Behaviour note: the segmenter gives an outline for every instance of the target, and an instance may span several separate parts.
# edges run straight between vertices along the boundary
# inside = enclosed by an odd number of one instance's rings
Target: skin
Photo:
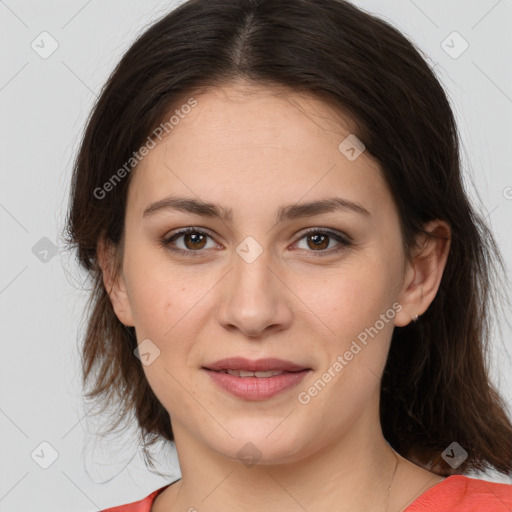
[[[170,414],[183,479],[167,489],[156,499],[152,512],[197,510],[210,511],[383,511],[396,462],[395,455],[383,437],[378,414],[380,382],[394,327],[405,325],[428,308],[438,290],[449,249],[450,228],[443,221],[433,221],[425,227],[443,239],[418,238],[419,247],[407,259],[403,250],[398,211],[377,164],[366,151],[351,162],[337,147],[351,132],[350,122],[316,97],[239,81],[195,95],[198,104],[144,159],[133,173],[128,194],[121,266],[115,274],[115,249],[100,242],[98,256],[116,315],[126,325],[135,326],[138,342],[149,338],[161,354],[143,369],[156,396]],[[275,356],[313,368],[299,386],[260,402],[238,399],[219,389],[201,368],[206,363],[237,354],[252,359]],[[389,512],[402,510],[425,490],[443,479],[400,457],[389,499]],[[396,302],[402,308],[306,406],[298,402],[298,393],[307,389],[348,350],[358,334],[374,324]],[[371,216],[342,210],[275,224],[278,207],[335,196],[355,202],[367,209]],[[173,194],[199,199],[232,209],[232,219],[228,221],[167,209],[142,217],[147,206]],[[211,236],[199,242],[184,235],[174,240],[174,247],[197,252],[191,256],[176,255],[159,242],[184,227],[195,227]],[[304,232],[307,228],[329,228],[349,237],[354,244],[346,248],[330,237],[319,250]],[[264,252],[249,264],[235,250],[247,236],[253,237]],[[245,467],[236,453],[250,441],[262,454],[256,465]]]

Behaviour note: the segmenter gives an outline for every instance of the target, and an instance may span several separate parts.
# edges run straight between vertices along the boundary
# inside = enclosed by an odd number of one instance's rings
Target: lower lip
[[[310,370],[305,370],[298,372],[291,372],[265,378],[251,377],[237,377],[224,373],[204,369],[217,385],[226,391],[239,398],[247,400],[266,400],[278,394],[299,384]]]

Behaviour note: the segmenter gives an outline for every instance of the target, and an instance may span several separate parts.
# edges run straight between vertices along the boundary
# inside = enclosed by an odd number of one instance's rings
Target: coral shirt
[[[468,477],[463,475],[451,475],[429,489],[406,508],[403,512],[512,512],[512,485],[492,482]],[[101,512],[151,512],[151,507],[157,496],[171,484],[156,490],[142,500],[129,504],[107,509]]]

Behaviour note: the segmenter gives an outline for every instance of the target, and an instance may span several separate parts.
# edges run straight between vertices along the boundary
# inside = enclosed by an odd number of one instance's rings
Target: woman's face
[[[278,95],[260,86],[238,83],[195,96],[198,104],[179,119],[169,136],[149,151],[132,176],[127,203],[123,260],[115,311],[124,324],[135,326],[148,382],[170,415],[176,438],[187,436],[203,447],[236,459],[245,455],[271,463],[291,462],[310,455],[350,434],[356,445],[379,427],[378,410],[380,382],[394,325],[406,324],[415,312],[399,312],[406,268],[397,210],[377,165],[349,139],[341,144],[352,131],[341,123],[329,106],[316,98],[290,93]],[[307,370],[270,377],[240,377],[208,370],[216,361],[238,357],[253,361],[274,357]],[[181,199],[181,209],[160,201]],[[178,234],[193,227],[193,233]]]

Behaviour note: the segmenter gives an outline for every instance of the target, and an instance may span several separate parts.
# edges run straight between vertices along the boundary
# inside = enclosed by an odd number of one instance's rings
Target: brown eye
[[[308,246],[313,249],[324,249],[328,247],[329,243],[329,235],[321,234],[315,234],[313,235],[308,235],[307,238],[308,242]]]
[[[219,248],[218,244],[215,244],[212,237],[207,233],[194,228],[187,228],[173,234],[162,239],[161,243],[164,248],[181,255],[189,256],[197,256],[206,254],[206,249],[213,248]],[[209,240],[210,238],[211,245],[207,246]]]
[[[183,242],[187,249],[194,250],[201,249],[205,247],[206,241],[206,236],[202,234],[198,233],[188,233],[183,235]]]
[[[314,256],[320,256],[333,254],[343,250],[351,246],[352,242],[340,233],[329,230],[317,229],[312,229],[304,233],[297,243],[299,244],[302,240],[306,239],[306,247],[298,247],[301,249],[306,249],[307,252],[312,253],[319,253]]]

